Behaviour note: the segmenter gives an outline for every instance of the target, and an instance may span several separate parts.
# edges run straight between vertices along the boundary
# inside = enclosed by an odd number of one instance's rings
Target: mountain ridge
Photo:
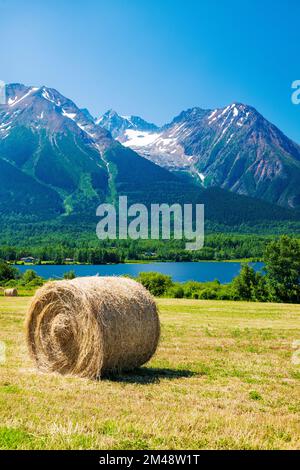
[[[141,156],[129,147],[115,140],[110,131],[100,126],[86,109],[81,109],[71,100],[65,97],[55,89],[46,87],[30,87],[20,84],[7,85],[7,105],[0,105],[0,219],[6,217],[14,223],[27,221],[31,223],[58,218],[62,221],[67,220],[95,220],[96,208],[100,203],[110,201],[116,203],[119,195],[127,195],[129,203],[139,202],[148,205],[152,203],[205,203],[207,218],[215,224],[237,225],[247,223],[253,224],[266,220],[275,221],[298,220],[298,215],[291,211],[255,199],[239,196],[222,189],[205,187],[195,184],[193,179],[185,179]],[[127,117],[126,121],[131,120],[131,132],[158,132],[158,127],[137,117]]]
[[[263,117],[254,107],[240,103],[233,103],[227,107],[206,110],[196,107],[183,111],[170,122],[153,131],[141,130],[134,130],[123,125],[120,131],[115,133],[115,137],[125,146],[130,147],[146,158],[172,171],[187,174],[199,183],[207,187],[215,186],[245,195],[258,198],[279,205],[293,208],[300,207],[300,146],[284,135],[282,131]]]

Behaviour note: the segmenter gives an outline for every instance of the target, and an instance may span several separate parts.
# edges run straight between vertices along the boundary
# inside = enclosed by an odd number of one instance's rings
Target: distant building
[[[33,257],[24,257],[19,261],[26,263],[33,263],[37,260]]]
[[[157,255],[156,254],[155,252],[154,252],[144,252],[144,256],[152,257]]]
[[[70,258],[66,258],[64,261],[64,262],[69,263],[74,263],[74,259]]]

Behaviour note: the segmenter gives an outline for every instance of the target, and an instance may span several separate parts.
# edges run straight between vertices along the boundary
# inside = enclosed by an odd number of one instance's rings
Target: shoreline
[[[48,262],[42,262],[39,264],[32,263],[14,262],[8,262],[8,264],[15,266],[28,266],[29,268],[33,268],[36,266],[84,266],[108,266],[112,265],[115,266],[119,265],[142,264],[148,264],[171,263],[177,264],[188,263],[196,263],[194,264],[203,263],[260,263],[264,261],[261,259],[244,258],[242,259],[218,260],[213,259],[209,259],[193,261],[184,261],[162,260],[127,260],[123,262],[117,263],[105,263],[101,264],[83,263],[78,262],[57,264],[50,261]]]

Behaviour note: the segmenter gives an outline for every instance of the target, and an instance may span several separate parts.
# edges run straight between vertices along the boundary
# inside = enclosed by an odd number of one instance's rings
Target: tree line
[[[239,300],[269,302],[283,302],[300,303],[300,240],[283,235],[280,239],[269,242],[264,251],[263,260],[265,264],[264,272],[257,272],[247,264],[243,264],[240,273],[228,284],[222,284],[217,280],[210,282],[189,281],[184,283],[174,282],[170,276],[154,272],[141,272],[137,279],[154,295],[177,298],[232,300]],[[45,280],[38,276],[33,269],[29,269],[22,275],[18,269],[4,260],[0,260],[0,284],[8,286],[25,286],[33,288],[43,284]],[[65,271],[64,278],[71,279],[75,277],[75,271]]]
[[[149,261],[154,260],[179,262],[184,261],[219,260],[226,260],[250,258],[254,260],[260,260],[263,256],[266,245],[274,237],[221,234],[208,234],[205,239],[205,245],[201,250],[193,251],[185,251],[185,240],[172,240],[168,241],[156,240],[124,240],[112,241],[108,240],[98,241],[91,241],[83,239],[67,239],[59,242],[51,240],[25,247],[21,245],[14,246],[2,244],[0,248],[0,258],[13,263],[29,256],[34,258],[36,263],[43,262],[51,262],[55,264],[64,264],[68,258],[77,263],[102,264],[115,263],[121,263],[127,260]]]
[[[168,276],[158,273],[140,273],[138,279],[153,295],[180,298],[208,299],[229,300],[238,300],[268,302],[281,302],[300,303],[300,241],[283,235],[279,240],[273,241],[268,244],[265,250],[263,259],[265,263],[264,272],[256,272],[252,267],[247,264],[243,265],[238,276],[236,276],[230,284],[223,285],[217,280],[210,282],[202,282],[190,281],[183,283],[176,283]]]

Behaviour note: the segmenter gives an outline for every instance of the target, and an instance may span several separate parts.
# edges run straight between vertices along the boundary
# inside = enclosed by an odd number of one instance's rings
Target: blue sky
[[[9,82],[20,82],[30,85],[45,85],[56,88],[79,105],[88,107],[92,114],[97,116],[112,107],[122,114],[137,114],[158,124],[166,123],[182,110],[194,106],[206,108],[220,107],[235,101],[251,104],[300,144],[300,107],[291,103],[291,83],[300,78],[300,2],[296,0],[283,1],[269,0],[105,0],[26,0],[0,0],[0,42],[1,46],[0,79]]]

